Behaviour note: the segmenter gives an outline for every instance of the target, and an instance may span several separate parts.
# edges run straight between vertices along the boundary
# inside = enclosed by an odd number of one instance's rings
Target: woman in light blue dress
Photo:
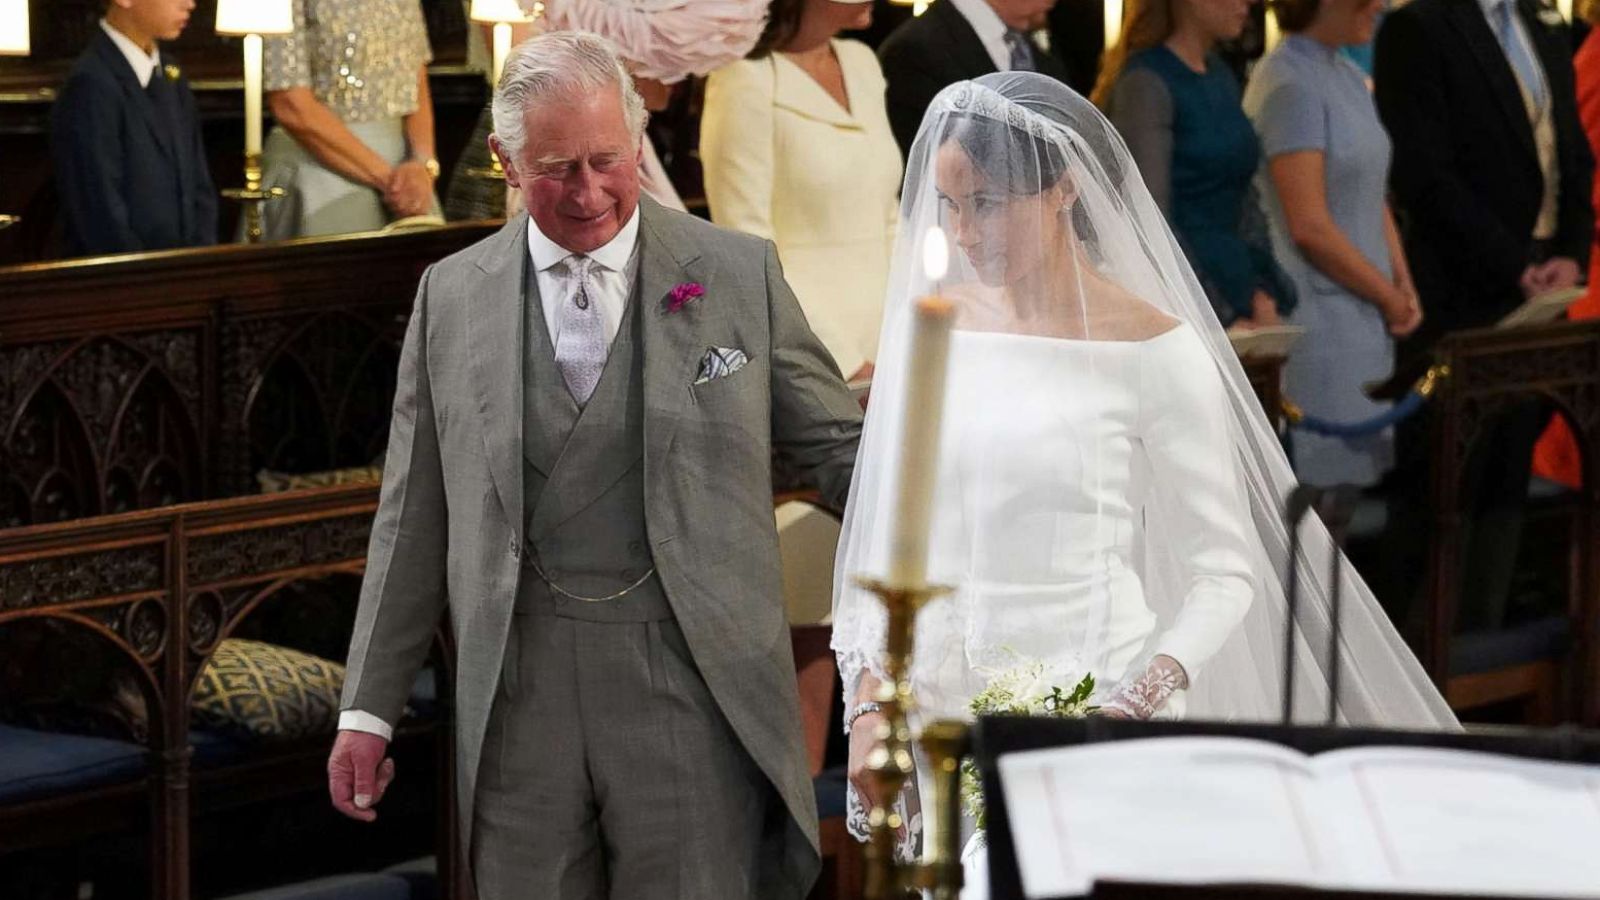
[[[1391,150],[1361,70],[1339,51],[1369,41],[1383,0],[1280,0],[1271,7],[1287,37],[1257,68],[1244,98],[1244,107],[1262,141],[1264,162],[1258,178],[1267,207],[1275,254],[1296,286],[1298,303],[1288,320],[1308,332],[1290,355],[1285,371],[1285,391],[1307,414],[1332,422],[1355,423],[1383,413],[1389,404],[1369,400],[1363,387],[1391,376],[1394,358],[1393,339],[1411,333],[1421,322],[1421,311],[1386,197]],[[1295,432],[1292,457],[1301,480],[1312,485],[1375,485],[1393,464],[1392,430],[1351,438]]]

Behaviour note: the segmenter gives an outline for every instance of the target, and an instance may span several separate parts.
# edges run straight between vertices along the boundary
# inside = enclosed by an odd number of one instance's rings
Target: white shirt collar
[[[160,67],[160,52],[158,47],[148,55],[133,41],[108,23],[105,19],[100,19],[100,26],[116,45],[126,58],[141,86],[147,88],[156,69]]]
[[[597,265],[614,272],[624,271],[634,253],[638,237],[640,214],[637,205],[633,213],[617,234],[606,244],[587,254],[581,254],[593,260]],[[544,272],[575,254],[544,236],[530,215],[528,222],[528,248],[536,271]]]
[[[978,37],[995,62],[999,71],[1007,71],[1010,67],[1010,53],[1005,41],[1008,27],[986,0],[949,0],[973,28]]]

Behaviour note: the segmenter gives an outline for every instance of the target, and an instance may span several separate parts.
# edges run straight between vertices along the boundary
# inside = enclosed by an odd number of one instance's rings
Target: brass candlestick
[[[245,165],[245,187],[241,189],[226,189],[222,193],[225,198],[243,203],[246,227],[246,243],[259,243],[263,236],[262,203],[286,196],[283,187],[262,188],[263,177],[260,156],[256,154],[247,154]]]
[[[895,860],[896,832],[905,825],[892,803],[915,772],[909,715],[914,706],[909,670],[913,647],[915,616],[926,603],[950,593],[948,588],[928,586],[906,588],[871,579],[859,579],[859,584],[879,597],[887,612],[885,679],[873,699],[880,704],[883,717],[875,735],[879,743],[866,762],[880,799],[869,812],[871,835],[866,851],[864,900],[897,900],[917,891],[930,891],[935,900],[957,900],[963,881],[960,851],[959,767],[970,739],[966,724],[946,719],[930,723],[919,740],[935,774],[928,791],[929,807],[935,811],[933,832],[924,836],[922,858],[915,863]]]

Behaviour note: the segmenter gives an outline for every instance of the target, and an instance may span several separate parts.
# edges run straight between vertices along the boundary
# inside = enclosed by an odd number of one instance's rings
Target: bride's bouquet
[[[1084,718],[1096,709],[1089,701],[1095,687],[1093,674],[1084,674],[1070,690],[1060,687],[1071,679],[1059,677],[1055,669],[1038,660],[998,672],[991,677],[986,687],[971,700],[969,707],[974,716],[1007,715],[1065,718]],[[985,806],[981,782],[975,761],[969,758],[962,762],[960,792],[965,813],[974,819],[979,836],[986,830]]]

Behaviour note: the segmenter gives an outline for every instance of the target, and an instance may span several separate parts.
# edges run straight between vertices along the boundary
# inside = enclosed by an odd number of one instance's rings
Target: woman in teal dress
[[[1227,326],[1247,327],[1277,324],[1295,305],[1294,289],[1275,262],[1252,182],[1260,161],[1260,142],[1242,110],[1238,81],[1215,50],[1218,42],[1239,36],[1248,15],[1250,0],[1132,0],[1123,39],[1109,51],[1094,97],[1124,138],[1158,205],[1164,212],[1221,321]]]

